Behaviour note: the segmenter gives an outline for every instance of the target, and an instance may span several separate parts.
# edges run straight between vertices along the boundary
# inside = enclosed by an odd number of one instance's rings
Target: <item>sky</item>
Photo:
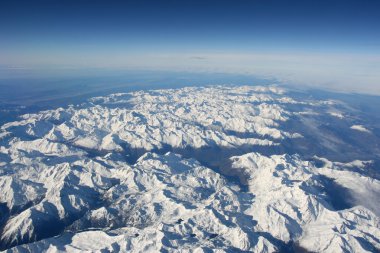
[[[103,1],[95,0],[38,0],[34,1],[2,0],[0,4],[0,67],[5,68],[63,68],[138,69],[249,74],[265,77],[272,77],[284,82],[291,82],[304,85],[331,87],[341,90],[380,94],[380,1],[374,0],[318,0],[289,1],[277,0],[237,0],[233,1],[215,0],[172,1],[166,0]]]

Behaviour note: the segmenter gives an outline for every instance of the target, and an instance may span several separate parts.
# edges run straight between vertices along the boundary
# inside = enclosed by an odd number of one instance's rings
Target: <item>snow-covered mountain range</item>
[[[121,93],[93,98],[82,104],[24,115],[19,120],[1,125],[0,133],[0,249],[12,252],[84,252],[179,252],[317,252],[374,252],[380,250],[380,180],[375,159],[380,157],[377,130],[361,122],[355,115],[355,110],[343,102],[332,100],[323,100],[297,95],[277,86],[211,86]],[[356,140],[367,140],[369,152],[359,144],[355,147]],[[340,136],[340,131],[351,137],[347,139]]]

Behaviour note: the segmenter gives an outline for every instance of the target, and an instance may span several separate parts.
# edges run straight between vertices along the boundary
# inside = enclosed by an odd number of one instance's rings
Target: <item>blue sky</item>
[[[250,73],[264,76],[271,75],[282,80],[329,85],[335,82],[343,84],[351,80],[353,89],[360,82],[370,90],[380,90],[380,79],[378,75],[380,68],[380,1],[373,0],[285,1],[262,0],[218,1],[150,1],[142,0],[138,1],[58,0],[32,1],[2,0],[0,4],[0,65],[8,67],[78,67],[158,69],[172,70]],[[312,76],[306,81],[302,76]],[[349,77],[353,71],[356,76]],[[330,70],[336,68],[335,73]]]

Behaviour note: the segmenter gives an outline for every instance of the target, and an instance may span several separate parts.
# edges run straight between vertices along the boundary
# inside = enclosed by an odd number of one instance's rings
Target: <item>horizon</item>
[[[380,252],[380,159],[380,1],[376,0],[229,0],[128,0],[124,1],[88,0],[2,0],[0,4],[0,193],[0,251],[16,252],[267,252],[297,253],[302,252]]]
[[[23,69],[36,70],[41,76],[53,69],[59,71],[95,69],[104,70],[131,70],[222,73],[250,75],[261,78],[271,78],[283,83],[290,83],[301,86],[325,88],[346,92],[354,92],[380,95],[380,17],[379,13],[380,3],[376,1],[292,1],[287,3],[280,1],[181,1],[113,1],[107,3],[103,1],[23,1],[1,1],[0,6],[0,63],[2,69],[0,79],[11,75],[18,76]]]

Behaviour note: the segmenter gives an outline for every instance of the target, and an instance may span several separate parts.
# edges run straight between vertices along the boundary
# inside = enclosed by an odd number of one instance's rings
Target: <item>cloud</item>
[[[206,60],[207,58],[206,57],[196,56],[191,56],[190,59],[197,60]]]
[[[141,61],[139,67],[136,61],[135,64],[136,67],[164,70],[187,71],[216,73],[224,73],[252,75],[265,78],[273,78],[283,83],[303,86],[318,87],[338,91],[376,94],[380,95],[380,56],[347,54],[299,54],[204,54],[197,57],[179,54],[157,55],[148,56]]]
[[[149,70],[177,71],[238,74],[251,75],[258,77],[274,79],[281,83],[303,86],[316,87],[339,91],[363,93],[380,95],[380,55],[359,54],[315,53],[191,53],[134,53],[122,51],[118,52],[92,52],[71,54],[67,53],[17,55],[8,55],[7,62],[15,66],[20,65],[25,67],[38,65],[51,66],[93,67],[104,68],[117,68]]]

